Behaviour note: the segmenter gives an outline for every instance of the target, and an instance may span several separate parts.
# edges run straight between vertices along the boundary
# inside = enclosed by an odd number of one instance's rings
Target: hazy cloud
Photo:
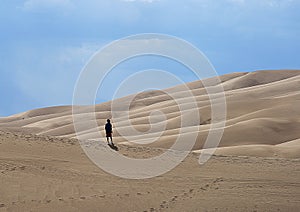
[[[120,1],[127,2],[138,2],[151,3],[156,2],[161,0],[122,0]]]
[[[258,69],[300,68],[300,62],[298,58],[300,45],[300,1],[296,0],[188,0],[184,1],[164,0],[89,0],[85,1],[71,0],[23,0],[18,1],[5,1],[1,3],[0,12],[0,44],[1,48],[0,57],[0,71],[2,80],[0,94],[6,101],[5,109],[1,108],[2,113],[10,114],[36,107],[58,104],[70,104],[74,84],[80,71],[94,51],[113,40],[134,34],[152,32],[173,35],[189,41],[205,53],[216,68],[219,74],[237,71],[250,71]],[[147,63],[141,61],[134,66],[125,66],[123,70],[135,70],[160,67],[147,67]],[[113,82],[118,77],[124,77],[118,73],[112,77]],[[169,64],[161,68],[168,69]],[[18,108],[12,106],[17,104]]]
[[[98,44],[88,43],[77,46],[64,46],[66,47],[47,46],[47,51],[43,50],[46,46],[37,47],[25,46],[17,48],[20,53],[18,57],[22,57],[23,53],[27,53],[27,56],[22,58],[17,59],[13,67],[15,75],[14,78],[14,82],[22,92],[26,96],[31,99],[35,99],[43,106],[60,104],[71,104],[73,91],[77,78],[81,70],[90,57],[102,46]]]
[[[30,10],[51,9],[55,9],[57,8],[64,9],[68,8],[72,6],[72,4],[71,0],[29,0],[25,1],[22,8],[25,10],[30,11]]]

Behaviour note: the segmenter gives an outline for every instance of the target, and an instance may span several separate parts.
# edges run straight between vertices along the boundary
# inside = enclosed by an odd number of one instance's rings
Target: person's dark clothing
[[[111,136],[112,131],[112,127],[111,123],[106,123],[105,125],[106,137],[111,137],[112,135]]]

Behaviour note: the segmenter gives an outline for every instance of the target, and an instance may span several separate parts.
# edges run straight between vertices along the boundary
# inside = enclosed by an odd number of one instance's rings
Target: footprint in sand
[[[168,206],[168,202],[166,201],[162,201],[160,205],[160,207],[161,209],[166,208],[170,207]]]
[[[172,202],[176,201],[176,200],[178,197],[176,194],[171,200]]]

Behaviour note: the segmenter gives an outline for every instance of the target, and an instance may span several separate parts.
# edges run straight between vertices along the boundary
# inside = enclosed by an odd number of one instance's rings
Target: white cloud
[[[239,6],[246,5],[250,5],[258,7],[284,7],[291,6],[294,2],[295,4],[295,0],[227,0],[227,2],[237,5],[241,5]]]
[[[47,51],[44,51],[38,48],[27,47],[19,48],[20,58],[17,63],[15,69],[16,71],[15,82],[23,93],[30,98],[35,100],[39,103],[39,107],[48,105],[67,104],[71,104],[74,85],[81,70],[88,60],[103,44],[90,43],[86,43],[79,46],[51,47],[47,47]],[[28,54],[25,58],[24,54]]]
[[[269,1],[265,1],[265,3],[267,6],[274,7],[283,7],[290,6],[293,2],[294,4],[294,0],[267,0]]]
[[[80,46],[65,47],[60,53],[58,56],[58,61],[60,61],[62,63],[71,63],[75,61],[76,61],[83,64],[87,62],[90,56],[91,57],[101,46],[102,45],[91,43],[85,43]]]
[[[227,0],[231,3],[240,4],[244,4],[245,2],[245,0]]]
[[[138,2],[151,3],[156,2],[161,0],[122,0],[120,1],[127,2]]]
[[[29,10],[44,9],[51,8],[49,9],[56,8],[67,8],[71,6],[72,4],[70,0],[28,0],[26,1],[25,1],[22,8],[25,10]]]

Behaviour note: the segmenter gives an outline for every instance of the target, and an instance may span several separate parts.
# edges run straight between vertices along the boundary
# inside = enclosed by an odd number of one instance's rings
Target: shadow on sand
[[[118,147],[116,146],[112,143],[108,143],[108,146],[112,149],[116,151],[118,151]]]

